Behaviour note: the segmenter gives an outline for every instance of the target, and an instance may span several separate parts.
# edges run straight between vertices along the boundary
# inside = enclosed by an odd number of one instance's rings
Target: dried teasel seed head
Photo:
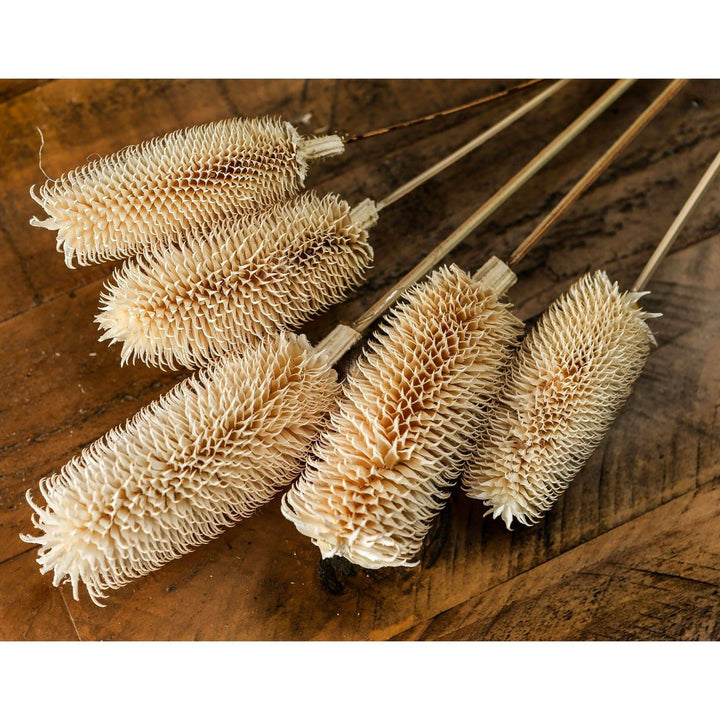
[[[467,494],[486,503],[494,517],[501,516],[509,529],[514,518],[524,525],[535,524],[565,489],[597,446],[626,400],[643,367],[654,339],[646,323],[647,314],[638,307],[638,298],[646,293],[620,292],[617,283],[611,283],[604,271],[584,276],[552,304],[524,340],[511,364],[506,384],[490,411],[463,480]]]
[[[212,223],[234,212],[256,212],[297,193],[303,186],[309,159],[343,152],[343,143],[338,136],[303,138],[291,124],[275,118],[231,118],[173,132],[93,161],[41,186],[37,192],[31,187],[31,195],[49,217],[42,220],[33,217],[30,224],[57,231],[57,249],[64,254],[67,266],[90,264],[130,256],[149,246],[168,243],[174,234],[198,225]]]
[[[32,520],[40,536],[21,536],[24,541],[40,545],[38,561],[42,573],[54,572],[54,586],[70,582],[76,600],[81,582],[97,605],[108,589],[119,587],[206,542],[252,512],[295,478],[339,391],[335,372],[316,356],[304,338],[284,333],[248,350],[242,357],[230,356],[186,380],[118,428],[111,431],[65,465],[60,472],[42,480],[39,487],[46,504],[41,508],[27,498],[35,513]]]
[[[319,547],[324,558],[339,555],[366,568],[412,565],[435,515],[440,511],[468,453],[463,447],[476,432],[481,409],[495,391],[522,326],[492,291],[455,266],[435,271],[428,280],[411,289],[390,315],[345,381],[342,401],[330,419],[328,431],[321,439],[300,480],[283,496],[282,513]]]
[[[102,297],[101,312],[96,319],[103,333],[101,339],[122,343],[122,362],[138,358],[148,364],[163,367],[199,367],[233,349],[240,349],[281,328],[294,329],[324,309],[344,299],[350,289],[358,285],[373,256],[365,228],[378,216],[359,218],[346,202],[333,194],[320,198],[308,192],[259,214],[228,219],[213,228],[189,230],[181,245],[147,252],[118,269]]]

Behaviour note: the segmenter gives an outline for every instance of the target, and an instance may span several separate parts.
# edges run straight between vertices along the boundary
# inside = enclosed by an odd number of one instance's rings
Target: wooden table
[[[659,342],[619,419],[577,478],[541,524],[508,532],[502,523],[483,517],[484,507],[456,492],[417,568],[368,571],[335,563],[318,567],[318,550],[281,516],[278,499],[213,542],[110,595],[105,608],[95,607],[84,594],[79,602],[38,572],[35,549],[17,536],[32,529],[24,493],[95,439],[170,388],[185,373],[166,373],[139,365],[120,368],[118,348],[99,343],[94,318],[101,288],[113,265],[69,270],[56,250],[54,233],[28,226],[37,209],[27,190],[45,179],[38,168],[39,126],[44,133],[43,168],[53,178],[82,163],[93,153],[103,154],[176,128],[233,115],[279,114],[298,123],[311,112],[303,131],[344,128],[358,132],[451,106],[507,86],[511,81],[58,81],[0,81],[0,639],[22,639],[717,639],[720,572],[720,242],[720,184],[715,183],[653,280],[646,308],[665,314],[653,323]],[[691,81],[523,263],[510,297],[520,318],[532,319],[584,271],[602,267],[627,288],[716,152],[720,143],[720,81]],[[337,319],[355,317],[416,261],[461,222],[610,84],[600,80],[575,82],[522,121],[412,195],[383,212],[372,234],[377,260],[360,292],[306,328],[316,341]],[[367,195],[379,198],[522,102],[519,96],[485,108],[348,146],[345,154],[313,166],[307,185],[340,193],[353,204]],[[659,81],[640,81],[449,258],[465,269],[477,268],[491,252],[505,257],[665,84]]]

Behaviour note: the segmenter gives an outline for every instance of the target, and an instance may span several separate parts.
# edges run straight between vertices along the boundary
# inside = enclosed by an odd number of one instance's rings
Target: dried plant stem
[[[463,240],[564,148],[633,84],[635,80],[619,80],[552,141],[521,170],[486,202],[469,218],[409,272],[351,326],[361,334],[390,307],[393,303],[405,290],[423,277]]]
[[[420,117],[363,133],[350,135],[345,138],[345,143],[349,144],[361,140],[385,134],[400,129],[404,129],[433,120],[487,104],[506,97],[543,82],[543,79],[534,79],[516,85],[503,91],[491,94],[467,103]]]
[[[633,287],[633,291],[639,292],[644,289],[655,270],[667,253],[692,211],[703,196],[720,168],[720,151],[708,168],[652,255],[640,274]]]
[[[34,512],[32,521],[39,535],[20,535],[23,541],[40,545],[38,560],[42,573],[52,572],[54,586],[70,583],[76,600],[82,583],[98,605],[108,589],[116,589],[207,542],[252,513],[296,478],[340,391],[336,373],[323,365],[304,338],[281,332],[252,347],[244,355],[230,354],[184,381],[76,455],[60,471],[42,479],[39,487],[44,503],[38,506],[28,491],[27,499]]]
[[[571,80],[562,80],[557,82],[508,115],[476,138],[463,146],[453,153],[408,182],[377,203],[378,211],[389,206],[469,153],[482,145],[521,118],[533,109],[538,106],[568,84]]]
[[[548,230],[595,181],[644,128],[662,108],[666,106],[685,84],[687,80],[673,80],[660,94],[635,120],[597,161],[533,231],[516,249],[511,256],[509,263],[513,266],[522,259]]]

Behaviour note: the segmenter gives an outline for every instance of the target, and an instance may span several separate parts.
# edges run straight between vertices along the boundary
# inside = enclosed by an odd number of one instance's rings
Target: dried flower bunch
[[[39,537],[21,536],[25,541],[41,545],[38,561],[43,573],[54,572],[54,585],[70,582],[76,600],[81,582],[97,605],[107,589],[119,587],[206,542],[253,511],[294,479],[338,394],[337,374],[316,356],[304,338],[283,332],[252,348],[243,357],[229,356],[174,387],[170,392],[131,418],[124,426],[112,430],[65,465],[60,472],[42,480],[39,487],[47,505],[42,509],[28,499],[35,512],[33,523],[40,533]]]
[[[325,426],[325,415],[336,406],[339,389],[331,367],[398,295],[442,257],[596,117],[627,87],[627,80],[613,86],[442,244],[351,326],[339,325],[315,350],[287,331],[252,344],[244,355],[227,354],[91,446],[58,473],[40,481],[45,507],[34,505],[33,523],[41,535],[22,538],[38,545],[41,572],[54,572],[54,584],[71,583],[76,599],[81,582],[96,603],[109,588],[117,588],[205,542],[267,500],[298,473],[317,433]],[[368,567],[412,564],[423,538],[468,455],[462,444],[475,435],[482,411],[495,393],[521,326],[499,299],[499,292],[454,268],[444,268],[407,294],[351,374],[341,409],[332,416],[333,428],[299,485],[284,499],[283,512],[296,515],[298,527],[312,537],[326,555],[341,554]],[[177,294],[179,304],[227,305],[228,299],[205,282],[212,274],[193,276],[190,260],[182,256],[187,267],[172,267],[179,257],[170,253],[159,284],[136,290],[141,303],[175,288],[174,272],[185,273]],[[273,276],[274,260],[287,264],[294,252],[305,262],[307,250],[288,242],[277,258],[250,252],[246,272],[255,272],[255,280]],[[217,223],[215,257],[223,256],[223,273],[237,259],[232,250],[226,257],[221,237],[232,228],[230,220],[216,215],[195,223],[193,233]],[[361,204],[349,214],[363,231],[375,208]],[[191,236],[190,225],[179,224],[159,240]],[[93,218],[84,211],[79,225],[94,238]],[[327,232],[342,235],[349,227],[337,216]],[[320,139],[311,154],[329,154],[330,138]],[[111,176],[121,172],[108,162],[94,171]],[[151,255],[150,242],[131,252],[143,251],[136,268]],[[129,354],[151,353],[150,346],[137,345]],[[66,258],[79,257],[79,244],[73,243]],[[136,325],[136,333],[165,332]],[[219,308],[213,332],[222,327]],[[157,362],[169,364],[176,361],[174,354]],[[90,172],[75,171],[73,183]],[[161,147],[162,139],[140,147]],[[353,240],[362,248],[361,232]]]
[[[511,365],[508,380],[490,412],[463,480],[464,487],[470,496],[483,501],[495,517],[501,517],[510,529],[513,519],[527,525],[537,522],[569,484],[599,443],[628,397],[634,383],[640,374],[654,340],[645,319],[656,315],[645,313],[638,305],[638,299],[646,293],[620,292],[617,283],[611,283],[604,271],[584,276],[550,306],[522,343]]]
[[[366,568],[417,564],[414,559],[433,520],[445,502],[468,454],[462,447],[476,432],[480,409],[493,396],[522,325],[499,300],[496,293],[454,266],[440,269],[403,296],[347,378],[339,407],[331,416],[329,427],[300,479],[283,498],[282,513],[319,547],[324,557],[339,555]]]
[[[349,289],[357,285],[372,256],[369,245],[354,238],[349,244],[339,239],[347,233],[371,227],[377,220],[377,209],[386,208],[497,134],[561,89],[568,81],[559,81],[446,157],[395,190],[376,204],[368,198],[351,210],[339,200],[302,199],[256,217],[224,222],[221,226],[195,227],[175,238],[179,247],[151,247],[136,261],[115,274],[114,283],[105,293],[103,310],[97,319],[107,341],[123,343],[122,362],[138,358],[151,365],[196,367],[227,351],[276,328],[294,329],[331,304],[342,300]],[[328,223],[339,233],[338,243],[327,241]],[[280,265],[292,254],[297,264]],[[313,232],[318,232],[315,245],[310,241]],[[293,244],[289,236],[294,233],[297,237]],[[259,292],[268,294],[264,303]],[[310,279],[313,270],[318,279]]]
[[[355,210],[333,193],[321,198],[308,192],[253,216],[242,215],[222,222],[209,229],[190,229],[179,246],[148,250],[116,271],[102,298],[101,311],[96,320],[105,334],[100,338],[122,343],[122,362],[137,358],[150,365],[174,368],[178,366],[193,368],[207,363],[233,349],[242,348],[279,329],[294,329],[330,305],[342,301],[361,281],[374,256],[366,230],[378,215],[365,213],[362,204]]]
[[[254,213],[295,194],[302,189],[310,159],[343,152],[343,143],[338,136],[303,138],[291,124],[274,118],[230,118],[173,132],[93,161],[41,186],[37,193],[31,187],[31,194],[49,217],[42,219],[33,218],[30,224],[57,231],[57,245],[69,267],[127,257],[147,247],[172,242],[176,234],[196,226],[213,223],[233,212]]]

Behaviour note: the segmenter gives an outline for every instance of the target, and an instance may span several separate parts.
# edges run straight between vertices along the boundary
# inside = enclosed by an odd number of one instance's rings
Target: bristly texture
[[[361,280],[373,256],[367,232],[352,220],[350,206],[334,194],[319,198],[309,192],[255,216],[240,216],[208,230],[190,230],[180,246],[147,253],[123,265],[113,276],[114,284],[107,287],[96,321],[104,332],[101,339],[122,343],[122,362],[138,358],[147,364],[163,367],[199,367],[233,349],[240,349],[279,329],[293,329],[334,303],[340,302]]]
[[[317,458],[311,457],[301,479],[283,496],[282,513],[318,546],[324,558],[339,555],[366,568],[412,565],[435,515],[441,510],[468,454],[464,447],[477,431],[482,408],[493,395],[522,326],[495,294],[455,266],[435,271],[430,278],[405,294],[348,376],[338,410],[332,414],[328,431],[318,444]]]
[[[501,516],[509,529],[514,518],[524,525],[535,524],[565,489],[598,445],[630,393],[634,382],[640,374],[654,339],[645,320],[650,316],[638,307],[638,298],[646,293],[619,292],[617,282],[612,285],[604,271],[583,277],[551,305],[522,343],[511,365],[507,382],[490,413],[462,483],[471,497],[483,500],[495,517]]]
[[[285,333],[249,350],[243,357],[231,356],[177,385],[174,389],[90,446],[55,474],[42,480],[39,487],[46,504],[42,509],[27,498],[35,513],[32,519],[41,536],[21,536],[24,541],[41,545],[38,560],[42,573],[54,572],[54,585],[70,582],[76,599],[82,582],[97,605],[107,589],[117,588],[208,541],[255,510],[296,477],[340,390],[334,372],[318,359],[304,338]]]
[[[43,220],[32,218],[31,224],[57,231],[57,249],[64,253],[67,266],[90,264],[129,256],[147,247],[170,242],[174,234],[197,225],[213,223],[233,212],[256,212],[296,194],[303,186],[309,159],[343,151],[342,143],[337,136],[304,139],[291,124],[274,118],[231,118],[173,132],[93,161],[41,186],[37,195],[31,187],[31,195],[49,217]]]

